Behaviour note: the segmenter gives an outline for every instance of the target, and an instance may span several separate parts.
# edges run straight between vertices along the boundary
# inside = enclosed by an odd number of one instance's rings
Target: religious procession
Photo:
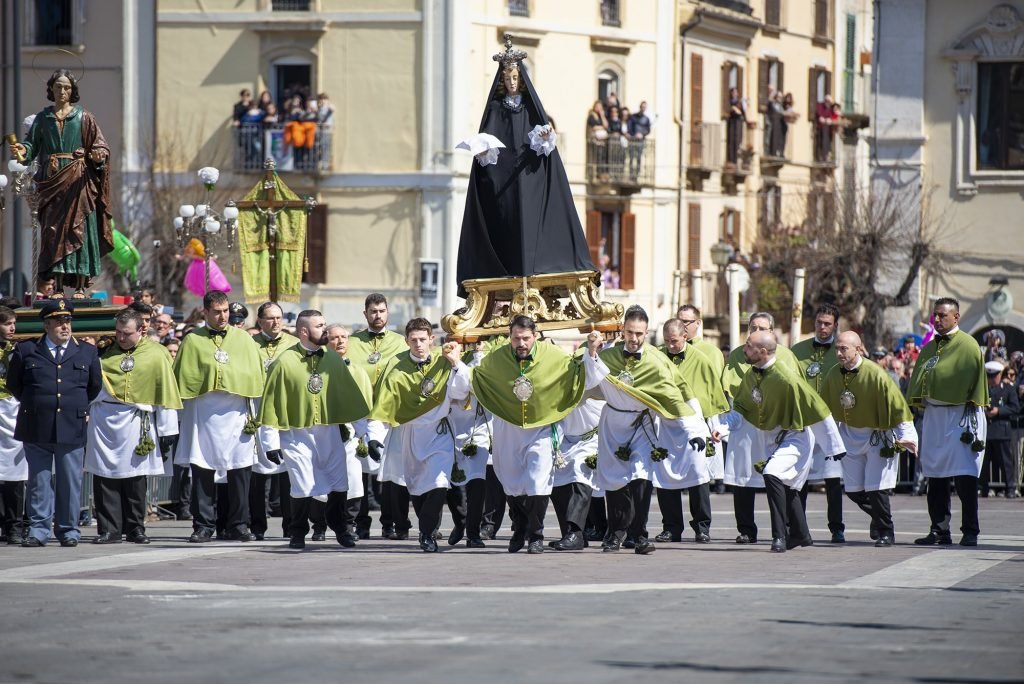
[[[949,296],[934,300],[931,332],[905,389],[870,356],[858,332],[840,329],[845,313],[827,302],[814,310],[814,335],[789,348],[781,343],[770,311],[749,314],[744,342],[724,351],[705,339],[700,307],[686,303],[656,331],[644,307],[602,301],[598,269],[575,207],[553,129],[522,61],[527,57],[506,34],[478,133],[456,146],[473,154],[458,252],[457,286],[467,305],[433,323],[422,316],[391,322],[386,295],[370,292],[364,302],[365,328],[353,331],[312,308],[301,309],[286,332],[282,301],[296,301],[309,247],[303,228],[316,203],[292,193],[269,161],[262,181],[218,216],[211,205],[183,206],[174,225],[194,262],[184,281],[202,300],[201,313],[180,340],[170,330],[174,320],[140,298],[123,308],[105,307],[89,292],[103,257],[115,251],[108,148],[94,116],[82,107],[75,72],[59,68],[46,82],[49,105],[35,116],[23,140],[8,135],[13,170],[32,168],[33,219],[41,232],[35,272],[42,291],[29,310],[1,307],[3,537],[9,545],[74,547],[81,541],[82,473],[89,473],[98,528],[92,544],[147,543],[147,477],[171,476],[176,487],[177,516],[193,522],[189,544],[282,538],[297,552],[331,532],[344,549],[370,538],[370,499],[379,507],[382,539],[404,540],[415,534],[423,553],[461,544],[479,550],[495,539],[507,511],[512,526],[507,552],[655,552],[655,543],[712,542],[711,486],[732,491],[734,519],[715,528],[736,528],[735,542],[782,553],[814,544],[804,507],[810,481],[824,483],[830,544],[845,544],[844,495],[866,517],[875,548],[895,544],[891,502],[901,455],[911,455],[926,482],[929,525],[915,545],[953,544],[952,491],[960,499],[960,546],[979,544],[978,495],[990,413],[990,376],[1003,372],[959,326],[959,301]],[[246,301],[260,301],[254,329],[244,330],[248,310],[226,294],[230,287],[203,244],[187,232],[196,218],[210,233],[225,228],[241,249]],[[759,530],[754,520],[756,492],[765,491],[772,529]],[[280,534],[269,525],[271,491],[282,520]],[[209,193],[219,180],[216,168],[198,172]],[[662,517],[660,529],[649,520],[654,500]],[[544,528],[549,504],[559,529]],[[446,506],[454,525],[441,530]],[[996,416],[1014,413],[1010,402]]]

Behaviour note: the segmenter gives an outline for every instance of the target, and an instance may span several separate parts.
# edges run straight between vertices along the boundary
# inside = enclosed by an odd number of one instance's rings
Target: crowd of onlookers
[[[275,102],[269,91],[263,90],[255,100],[250,89],[243,89],[240,93],[240,99],[233,107],[232,124],[238,131],[238,146],[247,166],[251,164],[262,165],[263,145],[263,132],[270,128],[283,130],[284,146],[292,151],[295,168],[313,168],[318,160],[318,140],[328,135],[333,124],[334,109],[327,94],[322,92],[313,97],[307,87],[296,86],[287,90],[282,103]]]
[[[604,100],[596,100],[588,114],[586,125],[589,149],[590,163],[598,165],[601,180],[636,180],[640,175],[644,152],[644,141],[651,135],[654,125],[654,119],[648,108],[646,101],[641,101],[635,113],[619,103],[617,95],[611,91]]]

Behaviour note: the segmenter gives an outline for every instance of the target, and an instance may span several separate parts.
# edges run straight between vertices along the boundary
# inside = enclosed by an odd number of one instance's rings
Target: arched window
[[[598,92],[598,98],[603,102],[607,100],[609,95],[614,93],[621,103],[622,95],[620,87],[620,77],[618,73],[611,69],[606,68],[600,71],[597,78]]]

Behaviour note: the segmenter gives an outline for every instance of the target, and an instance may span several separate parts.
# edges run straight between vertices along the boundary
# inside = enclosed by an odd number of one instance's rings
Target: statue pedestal
[[[441,326],[449,335],[463,342],[473,342],[484,336],[507,334],[510,321],[517,315],[527,315],[535,321],[539,331],[576,329],[583,333],[592,331],[611,332],[621,330],[623,310],[622,304],[599,301],[598,274],[592,270],[567,273],[543,274],[524,277],[510,277],[467,280],[462,283],[467,292],[466,306],[442,318]]]
[[[125,307],[121,306],[99,306],[103,300],[91,299],[73,301],[75,305],[72,323],[73,336],[78,337],[88,336],[95,337],[114,334],[115,330],[114,318]],[[36,338],[45,333],[44,322],[39,316],[40,302],[34,302],[34,308],[20,308],[15,311],[17,319],[15,339],[20,340]],[[96,302],[96,306],[90,306],[82,303]]]

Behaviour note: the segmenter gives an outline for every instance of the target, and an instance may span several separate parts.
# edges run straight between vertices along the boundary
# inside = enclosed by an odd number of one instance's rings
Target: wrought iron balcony
[[[332,145],[333,131],[331,127],[307,121],[293,121],[281,124],[242,124],[234,130],[233,168],[237,171],[248,172],[263,172],[265,158],[270,157],[275,160],[277,170],[313,173],[322,173],[332,170]]]

